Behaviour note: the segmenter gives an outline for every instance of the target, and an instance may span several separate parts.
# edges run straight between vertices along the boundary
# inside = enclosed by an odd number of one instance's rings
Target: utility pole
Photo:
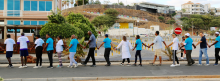
[[[118,0],[118,4],[119,4],[119,0]]]
[[[193,20],[192,22],[192,37],[193,35]]]
[[[84,4],[84,0],[83,1],[83,6]]]

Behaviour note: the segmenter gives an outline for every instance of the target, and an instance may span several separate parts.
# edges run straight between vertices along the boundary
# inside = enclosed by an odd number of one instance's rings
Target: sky
[[[147,2],[159,4],[168,5],[175,6],[176,11],[177,10],[181,10],[181,4],[187,3],[188,1],[192,1],[194,3],[208,4],[209,2],[211,4],[211,8],[212,7],[220,8],[220,0],[120,0],[119,1],[119,3],[121,1],[126,5],[131,5],[132,3]],[[112,3],[117,3],[118,2],[118,0],[98,0],[102,2],[103,5],[104,1],[110,1],[110,5]],[[95,1],[97,0],[93,0]]]

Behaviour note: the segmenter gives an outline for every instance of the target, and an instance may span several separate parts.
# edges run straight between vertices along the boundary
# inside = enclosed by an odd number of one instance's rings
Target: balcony
[[[47,16],[53,14],[49,11],[29,11],[15,10],[8,10],[6,11],[2,11],[0,14],[0,19],[2,17],[6,18],[4,17],[16,17],[14,18],[18,17],[33,18],[47,18]]]

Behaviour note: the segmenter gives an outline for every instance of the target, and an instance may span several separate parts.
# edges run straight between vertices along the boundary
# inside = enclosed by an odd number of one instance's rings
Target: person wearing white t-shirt
[[[24,37],[24,33],[21,33],[21,37],[18,38],[17,43],[18,44],[20,44],[20,53],[22,66],[18,67],[21,68],[27,68],[27,64],[26,66],[27,60],[27,56],[29,55],[28,52],[28,46],[29,40],[25,35]],[[25,64],[23,64],[23,56],[25,59]]]
[[[58,41],[56,45],[56,51],[58,55],[59,63],[60,64],[56,67],[59,68],[63,67],[62,62],[61,55],[64,48],[64,45],[62,40],[62,36],[59,36],[57,37]]]
[[[13,54],[13,50],[15,43],[16,42],[12,39],[11,38],[10,33],[9,35],[8,33],[7,38],[4,43],[6,46],[5,45],[6,49],[6,58],[7,58],[9,63],[8,67],[10,68],[14,67],[13,66],[11,62],[11,58]]]
[[[36,66],[32,68],[42,68],[42,54],[44,42],[40,37],[40,35],[37,35],[36,38],[34,45],[30,50],[31,50],[35,48],[36,56],[37,57]],[[40,66],[38,66],[39,60],[40,62]]]
[[[168,47],[172,45],[173,51],[172,49],[173,55],[173,64],[169,66],[171,67],[180,66],[178,59],[176,55],[176,53],[178,49],[179,45],[179,41],[177,37],[176,38],[177,35],[176,34],[172,34],[173,39],[174,38],[171,44],[168,45]],[[175,64],[175,59],[177,62],[176,66]]]

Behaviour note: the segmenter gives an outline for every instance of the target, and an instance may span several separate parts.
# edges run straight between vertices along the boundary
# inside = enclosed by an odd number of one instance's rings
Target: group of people
[[[138,66],[142,66],[142,56],[141,58],[142,45],[149,48],[154,45],[155,51],[155,56],[153,62],[149,65],[154,65],[157,58],[158,56],[160,62],[159,66],[163,65],[162,64],[162,58],[161,53],[163,48],[162,43],[164,44],[166,48],[170,47],[171,46],[174,48],[172,49],[173,55],[173,63],[170,67],[180,66],[180,64],[176,55],[178,49],[182,50],[181,51],[181,59],[183,59],[185,52],[188,63],[186,66],[190,66],[194,64],[195,62],[191,57],[192,49],[192,45],[195,49],[197,47],[196,46],[200,44],[199,64],[197,65],[201,66],[202,54],[204,54],[206,58],[206,62],[205,66],[209,66],[209,60],[207,52],[207,47],[211,48],[211,46],[215,45],[215,62],[214,66],[218,66],[218,60],[220,60],[219,54],[220,48],[220,39],[219,32],[216,32],[215,35],[217,37],[215,42],[214,43],[210,45],[208,44],[204,35],[202,32],[200,33],[201,39],[196,45],[193,42],[192,38],[190,38],[190,34],[186,33],[184,37],[182,37],[182,41],[180,44],[176,34],[172,34],[173,40],[171,44],[167,45],[166,44],[164,40],[159,35],[159,31],[155,31],[155,36],[156,36],[153,42],[153,43],[148,46],[141,41],[139,35],[136,35],[136,42],[134,47],[132,47],[131,43],[127,40],[126,36],[123,36],[122,40],[117,47],[113,47],[113,44],[110,38],[108,38],[108,34],[105,35],[105,38],[99,47],[97,46],[95,37],[90,30],[89,32],[88,30],[88,35],[90,36],[89,40],[86,45],[86,46],[81,45],[76,38],[75,34],[71,36],[71,41],[69,47],[65,49],[64,44],[62,40],[62,36],[58,36],[57,39],[58,41],[55,46],[53,40],[50,36],[50,34],[46,34],[46,39],[47,37],[46,44],[40,37],[40,35],[37,35],[35,40],[34,45],[30,50],[35,49],[36,53],[36,59],[37,57],[36,66],[32,67],[34,68],[41,68],[42,66],[42,54],[45,49],[47,52],[50,64],[47,68],[49,69],[53,68],[53,51],[55,48],[59,59],[59,65],[56,67],[59,68],[63,67],[61,56],[64,49],[69,52],[70,64],[66,67],[72,68],[76,68],[79,64],[75,61],[74,56],[76,53],[77,49],[77,45],[78,45],[85,49],[89,44],[89,51],[87,57],[84,62],[80,63],[85,66],[86,66],[88,61],[89,61],[90,57],[92,58],[92,63],[91,67],[96,67],[95,59],[94,54],[95,48],[100,49],[100,47],[104,44],[105,51],[104,52],[104,57],[107,63],[105,66],[111,66],[111,63],[109,58],[111,49],[112,48],[115,50],[120,48],[121,46],[122,50],[122,60],[123,58],[121,65],[124,66],[124,63],[126,59],[128,62],[127,66],[130,66],[130,57],[131,59],[130,48],[133,52],[136,49],[134,66],[137,66],[137,61],[137,57],[139,57],[140,64]],[[21,46],[15,46],[15,42],[8,33],[7,38],[4,43],[6,48],[6,59],[7,57],[9,63],[8,67],[12,69],[13,66],[11,62],[11,58],[13,54],[13,49],[16,47],[20,47],[21,65],[19,68],[27,68],[26,62],[27,64],[28,49],[29,39],[23,34],[25,33],[21,33],[21,38],[20,36],[17,40],[17,44]],[[177,64],[174,64],[176,60]],[[72,66],[74,62],[75,66]]]

